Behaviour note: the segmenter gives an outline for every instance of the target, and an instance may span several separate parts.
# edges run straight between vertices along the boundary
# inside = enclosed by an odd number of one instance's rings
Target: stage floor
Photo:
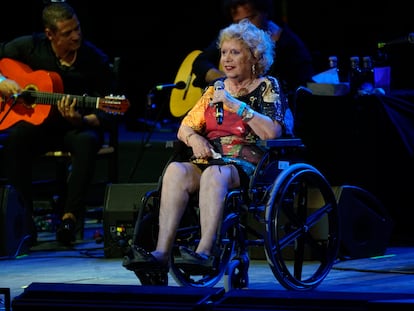
[[[122,256],[114,258],[106,258],[104,252],[105,243],[99,241],[95,238],[104,234],[102,222],[96,219],[86,219],[85,232],[83,240],[77,240],[73,247],[63,247],[56,243],[54,232],[49,231],[39,232],[39,243],[24,254],[19,254],[17,249],[15,256],[0,257],[0,288],[9,288],[11,293],[11,300],[22,294],[27,287],[34,283],[41,283],[107,285],[124,285],[140,287],[141,285],[135,274],[122,266]],[[341,260],[334,264],[333,268],[323,282],[313,291],[315,295],[325,295],[329,292],[333,295],[355,293],[371,295],[384,293],[384,295],[404,295],[413,299],[408,302],[414,304],[414,246],[389,246],[386,251],[384,256],[358,259]],[[281,286],[274,276],[266,260],[252,260],[249,270],[249,286],[244,291],[245,295],[253,295],[254,291],[259,292],[263,291],[286,294],[288,298],[292,293]],[[180,287],[170,275],[168,286],[173,287]],[[221,288],[225,287],[222,280],[214,287]],[[1,305],[2,299],[0,295],[0,310],[4,310]],[[312,265],[311,261],[307,264]]]

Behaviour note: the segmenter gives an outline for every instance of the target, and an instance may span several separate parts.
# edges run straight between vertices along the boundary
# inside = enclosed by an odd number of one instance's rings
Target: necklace
[[[230,87],[230,94],[235,97],[239,97],[247,95],[250,91],[249,90],[251,86],[252,85],[253,85],[256,80],[257,79],[252,79],[254,80],[250,80],[246,85],[242,85],[237,89],[239,90],[235,90]]]
[[[67,61],[63,58],[59,58],[59,60],[60,64],[64,66],[68,66],[68,67],[72,65],[74,63],[77,56],[77,52],[76,50],[73,54],[72,58],[68,61]]]

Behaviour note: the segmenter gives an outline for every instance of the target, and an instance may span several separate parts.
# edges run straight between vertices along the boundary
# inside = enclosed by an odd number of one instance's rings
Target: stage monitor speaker
[[[141,198],[149,191],[157,188],[157,183],[122,183],[120,184],[111,184],[107,185],[105,193],[103,218],[104,236],[104,256],[107,258],[119,258],[123,257],[125,248],[127,247],[133,235],[137,213],[142,204]]]
[[[219,311],[250,311],[254,310],[259,311],[271,310],[278,311],[284,310],[295,311],[329,310],[330,311],[358,311],[379,310],[383,308],[395,311],[400,310],[411,310],[413,306],[412,301],[412,294],[403,293],[371,292],[358,292],[326,290],[321,290],[289,291],[277,289],[268,289],[264,288],[258,289],[250,289],[244,290],[235,289],[228,291],[220,300],[216,302],[210,310]]]
[[[14,298],[12,302],[12,311],[35,310],[49,311],[90,310],[110,311],[131,310],[168,310],[172,311],[199,310],[213,310],[212,305],[225,294],[224,288],[209,287],[205,288],[166,286],[147,286],[125,285],[95,284],[51,283],[35,283],[30,284],[21,295]]]
[[[1,206],[0,221],[0,257],[15,257],[28,252],[28,245],[27,241],[28,235],[28,228],[26,220],[27,215],[24,208],[21,200],[18,195],[16,190],[11,185],[2,185],[0,188],[0,202]]]
[[[346,185],[336,188],[336,196],[338,201],[338,205],[340,221],[340,229],[341,243],[340,256],[346,258],[364,258],[384,255],[390,239],[392,230],[392,222],[382,203],[373,195],[360,187]]]

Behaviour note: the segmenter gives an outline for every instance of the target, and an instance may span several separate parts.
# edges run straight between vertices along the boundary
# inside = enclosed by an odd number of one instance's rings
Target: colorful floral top
[[[225,108],[223,118],[222,124],[217,124],[216,117],[215,107],[210,105],[210,100],[213,96],[214,90],[214,86],[211,85],[205,89],[202,96],[195,105],[186,115],[182,120],[182,124],[190,127],[199,133],[207,137],[214,147],[215,151],[222,155],[221,160],[223,164],[230,163],[242,166],[243,170],[250,176],[254,171],[255,166],[260,160],[263,154],[263,150],[255,144],[259,138],[251,129],[248,124],[242,121],[242,118],[235,113]],[[286,99],[281,92],[278,81],[273,76],[266,76],[263,82],[254,90],[250,93],[237,98],[244,102],[252,109],[277,121],[282,125],[284,134],[288,135],[292,134],[293,126],[293,117],[288,107]],[[212,161],[216,165],[218,161]]]

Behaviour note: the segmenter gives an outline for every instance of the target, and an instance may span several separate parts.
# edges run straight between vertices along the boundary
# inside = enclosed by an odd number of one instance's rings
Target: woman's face
[[[251,70],[254,60],[250,51],[240,40],[230,39],[222,42],[221,49],[221,54],[220,63],[227,77],[231,79],[236,79],[240,81],[251,78],[252,72]]]

